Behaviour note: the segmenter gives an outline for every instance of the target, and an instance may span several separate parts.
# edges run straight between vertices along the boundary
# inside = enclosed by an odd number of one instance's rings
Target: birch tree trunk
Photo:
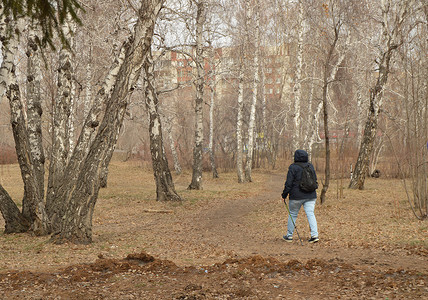
[[[43,189],[41,184],[36,181],[36,176],[40,176],[40,171],[34,168],[44,161],[42,154],[35,149],[31,151],[31,145],[37,145],[38,137],[41,132],[37,133],[37,114],[34,102],[31,103],[30,125],[33,136],[31,144],[28,138],[29,133],[24,115],[25,114],[21,99],[21,94],[15,71],[16,67],[14,63],[14,53],[18,52],[18,37],[24,28],[22,19],[7,19],[1,14],[0,27],[0,32],[2,43],[2,49],[3,59],[0,71],[1,80],[0,85],[2,89],[1,92],[5,91],[10,104],[12,130],[15,142],[15,146],[24,186],[24,196],[22,202],[23,210],[21,214],[15,204],[5,190],[1,188],[0,195],[1,199],[0,204],[0,208],[6,223],[6,232],[21,232],[26,230],[32,230],[35,234],[40,235],[45,234],[47,230],[45,207],[44,208],[43,197],[39,194]],[[28,89],[36,88],[35,80],[30,75]],[[9,28],[13,28],[15,33],[11,36],[8,36]],[[29,55],[31,56],[33,52],[38,50],[31,48]],[[33,70],[33,64],[30,63],[30,70]],[[33,156],[36,155],[35,162]]]
[[[114,86],[111,96],[107,98],[106,108],[102,122],[86,157],[80,164],[80,169],[76,172],[65,172],[63,183],[58,191],[57,195],[64,208],[64,213],[57,219],[60,224],[56,228],[53,240],[57,242],[68,241],[79,243],[90,243],[92,239],[92,217],[100,186],[100,172],[105,160],[116,143],[117,137],[122,124],[127,105],[128,95],[133,91],[138,80],[147,54],[151,46],[154,27],[158,15],[164,0],[147,0],[142,3],[138,13],[138,18],[132,35],[123,45],[124,55],[119,63],[119,69],[114,78]],[[71,168],[75,163],[74,161],[76,157],[72,157],[67,168]],[[74,150],[73,155],[79,156],[78,152]]]
[[[359,153],[355,168],[350,181],[349,188],[362,190],[364,187],[365,178],[368,172],[369,164],[369,160],[372,155],[377,129],[379,113],[382,105],[383,95],[383,91],[388,79],[390,71],[390,67],[392,56],[402,42],[400,38],[401,27],[407,15],[408,11],[412,4],[412,1],[406,1],[398,3],[396,7],[398,10],[393,17],[393,23],[391,29],[389,26],[390,22],[389,18],[392,10],[392,5],[390,0],[382,0],[382,15],[383,19],[382,26],[382,34],[380,44],[380,55],[377,59],[378,71],[377,79],[375,85],[370,89],[369,104],[367,119],[365,125]]]
[[[4,233],[8,234],[11,233],[18,233],[27,232],[31,226],[30,222],[27,218],[23,216],[21,212],[15,203],[5,189],[0,185],[0,210],[5,221],[5,228]]]
[[[102,86],[98,91],[94,99],[91,100],[92,104],[81,131],[72,155],[69,160],[64,174],[67,174],[70,181],[76,181],[82,165],[87,157],[94,139],[94,135],[100,124],[100,116],[107,101],[107,100],[111,98],[117,83],[117,78],[121,67],[125,59],[126,52],[126,48],[124,45],[120,50],[118,56],[111,65],[109,72]],[[59,231],[62,218],[65,212],[66,205],[60,201],[47,201],[47,210],[50,221],[52,225],[52,231]],[[58,193],[57,189],[54,193]]]
[[[84,112],[84,116],[86,117],[89,113],[90,107],[91,109],[92,95],[92,42],[90,42],[89,47],[89,60],[86,69],[86,73],[85,80],[86,82],[85,91]]]
[[[303,57],[304,49],[303,44],[305,27],[304,26],[304,10],[302,2],[299,2],[299,28],[297,44],[297,63],[295,75],[294,94],[294,126],[295,126],[293,134],[293,145],[294,149],[298,149],[302,147],[301,132],[301,123],[300,125],[301,117],[301,98],[302,90],[301,86],[303,66]]]
[[[261,68],[261,78],[262,76],[261,83],[262,111],[262,137],[261,135],[262,143],[262,157],[263,161],[266,158],[269,164],[270,160],[271,162],[270,155],[268,152],[269,151],[267,143],[267,134],[268,130],[267,125],[267,118],[266,120],[267,112],[267,105],[265,91],[264,89],[265,85],[265,74],[263,70],[263,68]]]
[[[175,171],[177,175],[181,174],[182,170],[178,156],[177,150],[176,150],[172,133],[172,123],[171,125],[172,120],[167,117],[165,117],[163,122],[166,126],[167,134],[171,152],[173,158],[174,166]]]
[[[238,86],[238,98],[237,117],[236,136],[237,142],[236,140],[237,146],[237,169],[238,183],[244,183],[243,155],[242,135],[243,111],[243,105],[244,83],[244,72],[242,62],[242,58],[241,61],[239,73]]]
[[[322,108],[322,101],[320,101],[316,109],[314,114],[313,111],[313,105],[315,86],[315,81],[311,81],[311,86],[308,97],[308,106],[310,118],[307,123],[307,127],[306,128],[304,142],[305,140],[305,146],[310,158],[313,150],[313,144],[319,140],[319,123],[318,121],[320,112]],[[312,77],[315,78],[316,66],[316,62],[314,62],[312,73]]]
[[[152,50],[148,49],[147,57],[144,64],[145,82],[145,102],[149,117],[150,146],[154,175],[156,186],[157,201],[180,201],[181,197],[176,192],[170,171],[168,166],[168,162],[165,154],[163,142],[161,119],[158,110],[159,103],[154,85],[153,62],[151,51]]]
[[[42,121],[41,119],[43,111],[42,109],[40,83],[41,81],[41,63],[40,50],[36,40],[36,30],[30,25],[26,56],[27,54],[27,118],[28,136],[31,154],[32,154],[35,180],[38,184],[38,192],[42,200],[44,197],[44,178],[45,172],[44,168],[45,158],[42,142]]]
[[[256,21],[255,44],[255,55],[253,64],[254,72],[254,77],[252,91],[252,102],[250,110],[250,117],[248,131],[248,150],[246,159],[245,176],[245,181],[251,182],[252,180],[251,174],[252,168],[253,159],[254,141],[255,121],[256,115],[256,108],[258,92],[258,87],[260,82],[259,75],[259,71],[260,41],[260,15],[257,7],[255,14]]]
[[[46,203],[48,208],[55,206],[54,202],[59,200],[56,194],[57,190],[62,183],[64,173],[69,157],[69,125],[68,121],[70,117],[71,111],[73,79],[74,74],[71,48],[74,43],[73,38],[75,27],[69,15],[65,19],[62,28],[65,38],[70,42],[70,48],[62,46],[59,55],[59,63],[57,83],[57,97],[53,106],[52,135],[52,145],[50,161],[48,182]]]
[[[20,172],[23,179],[30,174],[29,170],[30,162],[25,152],[26,143],[20,136],[26,134],[25,126],[21,126],[24,122],[22,111],[22,105],[20,101],[19,85],[17,81],[15,72],[16,68],[14,64],[13,55],[18,49],[18,42],[17,38],[8,36],[8,26],[17,26],[16,20],[7,19],[3,14],[3,5],[0,3],[0,37],[2,41],[2,62],[0,70],[0,85],[1,89],[0,96],[5,92],[10,104],[11,108],[17,108],[19,111],[11,110],[11,122],[15,141],[19,143],[16,151],[18,156],[19,163],[22,163],[25,168]],[[26,217],[21,212],[6,190],[0,184],[0,210],[5,221],[5,233],[16,233],[28,231],[32,224],[31,216]],[[23,28],[17,28],[18,32]],[[24,180],[24,188],[26,183]],[[29,216],[31,213],[27,213]]]
[[[361,145],[362,140],[363,120],[362,114],[363,110],[362,108],[363,104],[362,94],[361,93],[362,88],[363,87],[359,86],[357,92],[357,136],[356,145]]]
[[[214,130],[214,117],[215,95],[215,86],[214,79],[212,79],[211,82],[211,97],[209,115],[209,143],[208,150],[209,148],[210,161],[212,170],[213,178],[219,178],[218,174],[215,161],[214,148],[213,142]]]
[[[205,21],[205,0],[200,0],[197,4],[196,29],[196,56],[195,60],[197,72],[197,77],[195,81],[196,88],[195,111],[195,133],[194,137],[195,141],[193,152],[193,157],[192,180],[188,188],[190,190],[202,190],[202,169],[203,147],[203,111],[204,79],[204,69],[203,46],[203,28]]]
[[[3,41],[2,45],[3,61],[0,69],[1,87],[8,97],[11,109],[11,120],[16,150],[24,184],[24,193],[23,206],[28,207],[28,218],[21,213],[5,190],[0,186],[0,209],[5,220],[7,232],[21,232],[30,229],[37,234],[45,234],[50,230],[55,234],[51,237],[55,242],[69,241],[77,243],[89,243],[92,239],[92,217],[100,185],[100,174],[102,166],[108,163],[116,142],[126,109],[128,96],[134,89],[140,74],[147,52],[150,48],[156,19],[164,0],[147,0],[142,2],[134,28],[134,32],[122,46],[119,57],[113,63],[104,84],[97,94],[70,159],[67,147],[68,125],[66,118],[69,111],[70,83],[73,77],[70,53],[62,49],[60,55],[61,64],[58,74],[58,102],[63,107],[55,107],[54,118],[56,129],[52,142],[56,144],[53,150],[52,160],[56,160],[50,169],[53,173],[46,199],[46,215],[43,197],[39,193],[41,183],[36,180],[35,162],[38,158],[34,154],[36,143],[30,138],[30,129],[26,127],[25,111],[21,102],[19,86],[15,74],[13,54],[17,52],[18,34],[23,28],[13,20],[0,19],[0,33]],[[28,125],[39,122],[41,112],[37,105],[37,97],[29,96]],[[34,85],[31,74],[33,68],[29,68],[28,89],[33,91]],[[7,26],[11,26],[15,33],[9,41]],[[103,120],[98,122],[102,111]],[[31,132],[39,132],[36,127]]]

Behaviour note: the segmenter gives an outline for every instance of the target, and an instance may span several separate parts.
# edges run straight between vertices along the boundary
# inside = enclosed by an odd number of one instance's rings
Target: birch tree
[[[37,192],[42,200],[44,197],[44,180],[45,172],[44,168],[45,156],[42,139],[40,132],[42,132],[41,120],[43,111],[42,110],[41,87],[41,58],[40,47],[37,43],[37,33],[39,33],[37,26],[30,24],[28,27],[28,35],[27,50],[26,54],[27,58],[27,115],[28,139],[32,158],[33,158],[32,162],[34,170],[35,181],[37,184]],[[31,212],[36,210],[23,206],[23,214],[31,219]]]
[[[195,102],[195,132],[194,137],[195,141],[193,152],[192,180],[188,188],[191,190],[195,189],[198,190],[202,189],[202,169],[203,147],[203,107],[204,85],[204,58],[203,31],[206,18],[206,4],[204,0],[200,0],[196,2],[197,9],[196,18],[196,51],[195,60],[197,76],[195,82],[196,93]]]
[[[182,168],[179,160],[177,151],[175,145],[172,133],[172,119],[169,117],[165,117],[163,118],[167,133],[167,135],[173,159],[174,167],[176,174],[178,175],[182,173]]]
[[[32,218],[28,219],[21,213],[5,190],[0,187],[0,208],[6,223],[5,227],[7,232],[19,232],[30,230],[38,234],[53,233],[52,240],[56,242],[70,241],[77,243],[89,243],[92,239],[92,217],[100,186],[100,170],[114,147],[122,124],[127,105],[128,96],[134,90],[143,66],[147,53],[151,46],[154,25],[158,14],[163,4],[163,0],[147,0],[142,2],[137,14],[136,22],[132,33],[122,46],[119,55],[113,63],[104,83],[95,96],[90,110],[71,156],[68,160],[63,157],[51,156],[60,160],[58,164],[65,162],[64,169],[55,173],[55,177],[60,173],[62,177],[56,177],[56,183],[51,185],[47,198],[52,197],[50,201],[44,202],[37,189],[38,185],[32,163],[34,159],[31,150],[21,102],[19,89],[14,71],[13,49],[17,42],[12,38],[6,47],[3,43],[3,51],[6,55],[0,70],[1,84],[6,91],[10,103],[12,116],[12,127],[24,185],[24,201],[29,201],[29,208]],[[6,26],[12,26],[16,32],[20,27],[15,20],[8,20]],[[62,68],[64,74],[68,74],[69,69],[66,62]],[[67,153],[60,143],[58,154],[63,154]],[[66,89],[59,97],[68,96]],[[64,136],[64,131],[56,133],[60,137]],[[0,26],[1,34],[5,27]],[[62,124],[63,120],[58,120],[58,124]],[[58,118],[65,117],[58,114]]]
[[[413,4],[413,0],[400,1],[382,0],[380,8],[381,19],[378,21],[382,29],[377,46],[378,50],[378,54],[375,60],[377,75],[376,81],[370,89],[369,100],[369,106],[366,119],[363,136],[356,165],[350,181],[349,188],[358,189],[364,189],[364,184],[369,165],[369,159],[372,155],[373,147],[378,125],[378,118],[382,106],[384,89],[391,69],[392,57],[402,42],[401,30],[404,22],[408,16],[409,11]]]
[[[55,192],[62,183],[64,175],[65,168],[68,162],[70,152],[69,148],[70,132],[70,127],[68,122],[71,117],[72,109],[72,93],[74,76],[73,55],[71,48],[74,43],[75,25],[69,15],[64,22],[63,27],[64,36],[67,40],[70,46],[63,45],[59,53],[59,66],[57,70],[57,96],[53,107],[52,136],[52,146],[50,162],[46,203],[48,207],[52,207],[57,206],[53,203],[57,200]]]
[[[304,10],[304,6],[301,0],[298,4],[298,22],[299,30],[298,28],[297,51],[297,62],[294,81],[294,122],[293,141],[294,149],[298,149],[302,147],[301,134],[301,127],[300,123],[301,119],[302,86],[301,83],[302,79],[304,47],[305,18]]]
[[[0,186],[0,209],[5,221],[5,233],[24,232],[30,229],[40,234],[43,234],[43,222],[45,214],[44,206],[39,211],[39,204],[43,204],[38,188],[41,186],[37,184],[35,179],[31,153],[28,137],[28,131],[25,122],[20,89],[16,73],[16,67],[13,54],[18,52],[18,34],[22,33],[24,28],[24,23],[22,18],[15,18],[3,14],[4,8],[2,4],[0,18],[0,34],[2,42],[2,49],[3,59],[0,71],[1,96],[5,92],[11,109],[11,121],[17,157],[21,168],[21,174],[24,185],[24,197],[22,201],[23,211],[21,212],[4,188]],[[9,35],[13,28],[15,34]]]
[[[150,47],[147,51],[147,57],[144,64],[145,83],[144,81],[145,89],[145,102],[149,117],[150,149],[156,186],[157,201],[180,201],[181,197],[176,192],[165,153],[163,141],[161,118],[158,110],[159,102],[156,90],[154,85],[153,60]]]
[[[213,143],[214,137],[214,115],[215,99],[216,95],[215,88],[215,79],[212,79],[210,83],[210,89],[211,93],[210,98],[209,121],[209,142],[208,149],[210,157],[210,161],[212,170],[213,178],[217,178],[219,177],[216,166],[215,159],[214,147]]]
[[[260,57],[260,13],[259,11],[260,7],[258,1],[256,1],[255,7],[251,9],[252,12],[254,9],[255,23],[255,31],[254,35],[255,41],[254,40],[255,53],[252,66],[253,68],[254,76],[252,84],[252,100],[250,110],[248,133],[247,152],[245,170],[245,180],[251,183],[252,179],[251,173],[252,173],[253,156],[254,144],[254,137],[256,117],[256,108],[258,93],[258,89],[260,81],[259,77]],[[247,31],[249,28],[249,20],[253,17],[250,11],[250,4],[248,0],[245,1],[246,9]]]
[[[242,61],[242,57],[239,70],[238,81],[237,110],[236,132],[237,158],[236,160],[237,170],[238,183],[243,183],[245,179],[244,175],[243,160],[242,126],[243,122],[243,108],[244,86],[244,67]]]

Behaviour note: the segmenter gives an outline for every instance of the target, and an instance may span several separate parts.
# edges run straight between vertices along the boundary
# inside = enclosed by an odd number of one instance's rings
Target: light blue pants
[[[311,237],[318,237],[317,223],[314,212],[316,201],[316,199],[305,199],[301,200],[289,200],[289,206],[290,214],[288,217],[287,232],[287,236],[292,237],[295,227],[294,225],[297,219],[298,213],[302,205],[303,205],[310,227]],[[289,216],[291,215],[293,219]]]

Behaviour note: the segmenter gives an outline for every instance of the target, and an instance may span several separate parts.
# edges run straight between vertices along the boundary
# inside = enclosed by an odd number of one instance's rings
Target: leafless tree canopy
[[[349,188],[364,189],[364,179],[378,169],[381,177],[402,177],[415,217],[427,218],[428,128],[428,69],[427,54],[428,8],[425,0],[326,1],[232,0],[136,0],[90,1],[83,2],[77,20],[70,9],[61,17],[59,32],[68,43],[64,43],[52,32],[54,48],[41,48],[38,42],[44,33],[43,24],[23,13],[13,14],[1,4],[0,32],[2,44],[0,76],[0,163],[18,161],[24,183],[24,198],[20,210],[4,188],[0,186],[0,208],[6,223],[6,232],[32,231],[37,234],[53,234],[55,241],[69,240],[83,243],[91,241],[92,214],[100,187],[108,185],[108,163],[114,155],[127,159],[138,159],[153,166],[158,200],[181,200],[174,187],[170,166],[179,174],[184,169],[192,170],[189,189],[202,189],[203,171],[211,171],[214,177],[233,170],[239,183],[252,182],[251,171],[255,168],[286,168],[296,147],[306,149],[321,176],[323,202],[331,178],[349,181]]]

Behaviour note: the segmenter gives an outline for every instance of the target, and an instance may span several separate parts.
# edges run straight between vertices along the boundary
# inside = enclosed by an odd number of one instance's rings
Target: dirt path
[[[275,187],[255,197],[231,201],[217,201],[213,204],[208,206],[199,214],[187,216],[189,224],[194,224],[189,231],[185,230],[183,234],[193,241],[199,237],[200,241],[214,248],[221,249],[230,255],[241,258],[251,255],[271,256],[283,260],[295,259],[305,261],[312,259],[319,259],[347,263],[359,267],[368,267],[383,270],[394,269],[415,270],[428,272],[428,265],[427,258],[421,255],[414,255],[410,253],[397,252],[389,253],[387,249],[359,248],[344,248],[329,244],[329,237],[320,235],[321,242],[314,244],[308,244],[306,236],[301,235],[303,242],[303,247],[296,237],[294,243],[287,243],[281,239],[282,235],[278,234],[278,227],[282,227],[281,231],[285,231],[286,212],[285,207],[281,206],[278,188],[283,186],[283,176],[272,175],[266,186]],[[281,218],[273,221],[271,229],[254,223],[254,216],[271,215],[273,210],[283,209]],[[299,214],[299,218],[306,218],[303,209]],[[321,233],[323,224],[319,221]],[[343,239],[348,238],[344,234]]]
[[[380,239],[391,236],[391,232],[375,233],[378,238],[370,239],[366,233],[367,243],[356,240],[362,228],[382,228],[382,220],[377,216],[387,217],[390,212],[385,209],[384,193],[375,195],[373,190],[366,193],[350,194],[348,199],[338,205],[334,203],[316,207],[321,242],[314,244],[307,244],[308,232],[304,211],[300,213],[297,224],[304,243],[302,247],[296,238],[292,244],[280,239],[285,230],[286,210],[279,197],[283,183],[283,176],[271,174],[256,197],[243,197],[243,187],[253,188],[257,185],[240,186],[238,199],[226,199],[222,196],[214,200],[200,199],[179,204],[140,201],[124,197],[101,199],[95,218],[94,243],[86,246],[66,245],[55,245],[24,235],[4,236],[0,249],[5,258],[0,276],[0,299],[201,299],[428,299],[428,267],[425,247],[402,248],[396,243],[382,243]],[[402,233],[415,232],[420,241],[425,227],[413,224]],[[366,225],[359,221],[369,213]],[[388,228],[393,227],[395,223],[387,222]],[[353,202],[358,197],[360,207]],[[215,188],[224,189],[216,183]]]

